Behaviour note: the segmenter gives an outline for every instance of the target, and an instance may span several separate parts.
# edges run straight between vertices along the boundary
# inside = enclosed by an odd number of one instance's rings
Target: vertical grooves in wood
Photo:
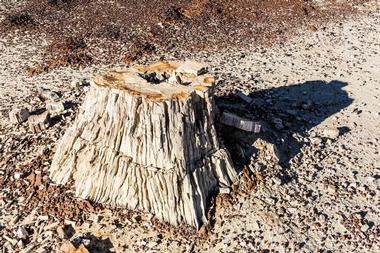
[[[134,96],[121,90],[99,86],[93,84],[73,125],[66,132],[58,146],[50,170],[50,178],[57,183],[65,184],[73,180],[77,197],[118,206],[142,209],[152,213],[158,218],[176,225],[183,223],[198,227],[206,220],[207,196],[219,186],[229,187],[237,178],[228,153],[219,145],[214,125],[214,105],[211,90],[202,93],[193,92],[186,99],[178,99],[155,101],[139,96]]]

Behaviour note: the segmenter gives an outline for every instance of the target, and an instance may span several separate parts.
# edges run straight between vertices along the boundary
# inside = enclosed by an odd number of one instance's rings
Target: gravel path
[[[374,2],[363,7],[373,11],[367,16],[319,27],[317,31],[303,32],[291,40],[272,47],[239,50],[228,48],[212,55],[202,52],[191,54],[192,59],[208,62],[220,81],[218,91],[218,101],[222,109],[228,110],[226,103],[245,106],[234,94],[237,88],[254,98],[253,106],[242,111],[247,117],[260,118],[266,122],[266,131],[258,136],[235,131],[223,134],[224,140],[231,150],[241,148],[245,154],[252,150],[255,155],[245,162],[246,168],[242,173],[240,185],[229,195],[221,195],[217,198],[210,232],[206,227],[197,234],[183,234],[170,227],[158,225],[148,214],[131,214],[101,208],[91,214],[86,214],[80,224],[38,211],[27,213],[31,222],[27,224],[26,213],[21,213],[21,206],[32,205],[15,190],[12,201],[9,184],[3,183],[8,180],[17,186],[17,179],[8,179],[9,172],[5,161],[0,161],[0,174],[2,185],[0,196],[0,244],[5,252],[19,252],[22,247],[31,249],[35,252],[47,252],[57,250],[63,242],[71,241],[75,245],[84,244],[94,252],[117,251],[136,252],[192,252],[296,252],[380,252],[380,144],[379,140],[380,114],[380,12],[378,2]],[[26,133],[24,124],[17,129],[9,124],[7,117],[10,109],[21,104],[36,109],[41,105],[33,100],[38,86],[43,86],[62,93],[64,98],[80,103],[83,94],[77,94],[70,85],[75,80],[87,78],[111,66],[94,66],[78,70],[63,68],[41,75],[30,77],[22,69],[37,58],[36,53],[44,43],[43,38],[33,40],[0,38],[0,154],[4,157],[9,154],[8,136]],[[50,137],[59,135],[70,123],[70,116],[65,123],[55,125],[47,131],[50,148],[54,151],[55,139]],[[47,143],[38,142],[23,160],[33,159]],[[16,239],[21,227],[25,227],[29,235],[22,240]],[[168,59],[191,57],[184,52],[171,55],[166,53]],[[47,156],[39,169],[46,172],[51,156]]]

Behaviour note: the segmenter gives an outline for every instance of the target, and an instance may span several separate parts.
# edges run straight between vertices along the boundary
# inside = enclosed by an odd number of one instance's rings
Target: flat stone
[[[21,178],[23,174],[24,173],[19,172],[15,172],[14,174],[14,178],[17,180]]]
[[[201,63],[192,61],[186,61],[180,65],[176,70],[177,73],[181,73],[190,74],[197,76],[201,75],[208,72],[208,67],[205,65]]]
[[[256,133],[259,133],[261,129],[261,125],[259,122],[248,120],[231,113],[225,112],[222,115],[221,122],[226,125],[230,126],[243,130]]]
[[[46,112],[43,113],[39,115],[34,115],[30,117],[29,116],[28,122],[30,130],[34,133],[38,133],[42,131],[47,129],[50,125],[50,113],[46,111]]]
[[[88,246],[91,244],[91,240],[89,239],[82,239],[82,241],[83,245]]]
[[[66,234],[64,230],[60,225],[59,227],[57,227],[56,231],[58,235],[59,238],[64,239],[66,238]]]
[[[88,220],[89,220],[95,223],[99,223],[101,219],[101,217],[97,214],[93,214],[92,212],[89,216]]]
[[[64,111],[65,110],[64,105],[64,103],[60,102],[59,102],[50,101],[46,103],[46,108],[49,113],[54,114],[58,114]]]
[[[222,188],[220,188],[219,191],[221,194],[229,194],[231,192],[230,188],[224,187]]]
[[[50,90],[51,89],[42,88],[44,87],[39,87],[38,89],[38,93],[41,98],[45,101],[47,100],[52,101],[57,101],[59,100],[59,96],[58,93],[55,92]]]
[[[24,226],[30,225],[35,223],[36,221],[36,217],[34,212],[31,212],[27,217],[26,216],[22,222],[21,221],[19,225]]]
[[[12,244],[8,241],[6,241],[3,246],[4,249],[7,249],[12,252],[14,251]]]
[[[322,139],[318,137],[315,137],[310,139],[311,144],[318,146],[322,144]]]
[[[15,109],[10,112],[9,115],[10,122],[13,124],[16,124],[24,122],[29,119],[30,114],[28,110],[24,108],[20,108],[22,109]]]
[[[47,231],[44,233],[44,237],[47,238],[52,238],[54,234],[54,232],[52,231]]]
[[[39,253],[47,253],[48,251],[44,248],[46,247],[41,247],[35,250],[37,251],[34,252]]]
[[[6,235],[4,235],[3,238],[9,242],[10,242],[12,246],[15,246],[17,243],[19,241]]]
[[[28,238],[29,234],[28,233],[24,227],[20,226],[21,227],[18,227],[17,231],[17,235],[19,239],[24,239]]]
[[[58,220],[57,222],[55,222],[45,226],[43,229],[45,230],[43,231],[48,231],[56,228],[56,226],[57,228],[59,224]]]
[[[325,130],[324,128],[323,135],[324,137],[332,139],[337,139],[335,138],[339,137],[340,133],[339,129],[335,128],[326,128]]]
[[[273,183],[275,183],[277,185],[281,185],[282,181],[281,178],[277,177],[273,177],[272,179]]]
[[[17,244],[17,246],[19,249],[23,249],[25,246],[22,240],[19,240]]]
[[[367,232],[369,230],[370,226],[367,224],[365,224],[361,226],[360,230],[363,232]]]

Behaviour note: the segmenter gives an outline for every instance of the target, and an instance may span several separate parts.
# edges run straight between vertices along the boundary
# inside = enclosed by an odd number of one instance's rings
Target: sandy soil
[[[201,51],[194,52],[178,51],[164,54],[167,59],[189,58],[209,63],[219,81],[217,102],[222,110],[230,110],[249,118],[259,119],[266,123],[265,132],[259,135],[252,135],[234,130],[222,130],[222,138],[235,159],[237,169],[242,170],[240,182],[231,194],[219,195],[211,210],[210,223],[198,232],[185,229],[177,229],[157,222],[148,214],[110,209],[74,199],[68,189],[51,185],[47,178],[49,166],[56,142],[73,119],[87,87],[73,88],[72,84],[106,69],[125,66],[98,64],[78,69],[66,67],[58,68],[44,74],[29,76],[24,72],[30,62],[43,60],[38,52],[50,42],[44,37],[0,37],[0,186],[0,242],[3,252],[27,252],[54,252],[70,240],[74,245],[84,244],[93,252],[297,252],[380,252],[380,246],[380,157],[379,152],[380,98],[380,12],[378,0],[357,7],[371,13],[337,23],[320,25],[317,30],[301,31],[296,37],[270,47],[253,46],[247,49],[226,48],[212,53]],[[65,111],[65,117],[58,116],[54,125],[43,133],[36,135],[29,132],[26,122],[15,127],[9,123],[8,114],[11,109],[20,105],[28,107],[33,111],[40,109],[43,105],[36,95],[38,85],[59,92],[63,101],[71,101],[73,105]],[[235,94],[238,89],[254,98],[254,103],[248,107]],[[19,227],[24,227],[29,234],[20,240]],[[139,61],[152,61],[159,58],[158,54]],[[42,183],[35,182],[39,174]]]

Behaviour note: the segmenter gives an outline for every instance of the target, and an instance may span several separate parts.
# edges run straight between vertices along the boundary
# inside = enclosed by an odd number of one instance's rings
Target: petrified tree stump
[[[50,169],[50,178],[57,183],[64,184],[73,180],[77,196],[98,202],[127,207],[131,209],[142,209],[152,213],[158,218],[174,225],[185,223],[197,227],[206,220],[207,197],[218,187],[229,187],[237,178],[228,153],[219,144],[214,125],[213,78],[208,75],[204,75],[205,67],[195,62],[160,62],[152,65],[132,67],[124,71],[110,72],[102,76],[97,76],[72,127],[68,129],[59,144]]]

